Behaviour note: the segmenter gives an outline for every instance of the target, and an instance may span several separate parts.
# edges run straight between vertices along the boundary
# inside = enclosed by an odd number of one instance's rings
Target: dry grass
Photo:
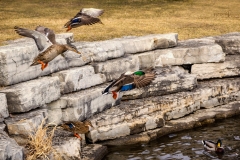
[[[82,7],[90,7],[101,8],[105,10],[105,13],[100,17],[104,25],[98,24],[91,26],[85,26],[70,30],[74,33],[75,40],[80,41],[90,41],[101,40],[130,35],[144,35],[154,33],[164,33],[175,32],[179,34],[179,40],[214,35],[224,34],[224,33],[240,31],[239,19],[240,20],[239,0],[227,0],[223,1],[215,0],[203,0],[199,1],[189,0],[108,0],[97,0],[93,1],[89,0],[50,0],[46,1],[38,0],[20,0],[16,1],[2,0],[0,2],[0,11],[1,15],[0,20],[0,43],[4,44],[3,41],[15,39],[21,37],[14,32],[13,27],[16,25],[23,27],[34,29],[38,25],[43,25],[55,30],[56,33],[63,33],[66,29],[63,28],[64,23],[77,13]]]
[[[52,141],[55,129],[57,128],[55,127],[51,129],[53,130],[49,131],[48,128],[48,126],[44,126],[45,120],[43,120],[41,124],[37,129],[34,134],[30,134],[29,137],[29,141],[27,145],[26,146],[27,152],[26,156],[26,160],[46,159],[49,159],[50,154],[54,155],[56,160],[60,160],[61,158],[52,147]]]

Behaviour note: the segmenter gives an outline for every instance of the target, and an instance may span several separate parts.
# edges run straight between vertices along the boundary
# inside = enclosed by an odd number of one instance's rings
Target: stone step
[[[44,105],[44,104],[49,103],[60,98],[60,83],[58,77],[45,77],[29,81],[14,85],[6,87],[0,91],[1,93],[5,93],[7,98],[7,104],[9,113],[19,113],[28,111]]]
[[[223,62],[225,59],[225,54],[222,49],[220,45],[207,41],[201,41],[192,39],[192,40],[181,41],[179,42],[177,47],[166,49],[152,51],[153,53],[149,52],[142,55],[139,55],[143,61],[147,61],[147,60],[156,66],[160,66],[160,67],[168,65],[173,65],[194,64],[202,63],[217,62]]]
[[[155,34],[144,36],[132,36],[120,38],[116,38],[111,40],[100,41],[94,42],[79,42],[75,43],[75,44],[79,50],[80,51],[85,55],[89,56],[93,62],[100,62],[115,58],[118,58],[123,56],[126,54],[132,54],[144,52],[156,49],[161,49],[166,48],[173,47],[177,45],[178,34],[176,33],[170,33],[168,34]]]
[[[29,134],[33,133],[42,122],[46,117],[47,119],[47,109],[38,109],[25,113],[19,114],[15,114],[11,117],[5,119],[5,121],[9,135],[14,136],[19,136],[27,139],[29,135]]]
[[[105,146],[98,144],[88,144],[87,146],[83,148],[83,153],[82,151],[83,157],[82,159],[85,160],[100,160],[102,159],[107,155],[108,151],[107,146]]]
[[[86,89],[93,86],[106,82],[106,78],[104,74],[99,74],[101,73],[95,74],[94,69],[92,66],[88,65],[86,66],[73,68],[66,70],[58,72],[52,74],[52,76],[56,76],[58,77],[60,81],[61,91],[62,94],[69,93],[76,91],[83,90],[81,89]]]
[[[197,87],[197,80],[195,75],[191,74],[190,74],[181,67],[176,66],[174,67],[165,67],[157,68],[155,69],[156,73],[156,77],[150,85],[143,88],[136,89],[129,91],[123,93],[122,101],[123,100],[136,99],[140,98],[144,98],[152,96],[157,96],[169,94],[179,92],[191,90]]]
[[[186,92],[181,92],[169,95],[152,97],[141,99],[132,100],[120,102],[122,103],[118,106],[115,106],[97,115],[90,119],[95,129],[91,130],[88,135],[88,138],[92,140],[92,142],[101,141],[117,138],[135,133],[144,131],[148,129],[153,129],[158,128],[162,125],[157,125],[157,122],[166,121],[183,117],[200,109],[201,105],[202,105],[207,101],[214,107],[219,105],[228,103],[240,99],[238,98],[229,98],[228,101],[223,101],[223,103],[211,103],[211,99],[215,98],[219,98],[230,94],[237,95],[240,90],[240,78],[235,79],[229,78],[230,79],[218,80],[214,80],[206,82],[201,82],[198,88],[192,91]],[[150,117],[152,118],[145,118]]]
[[[107,140],[100,143],[103,145],[128,145],[142,143],[147,143],[151,140],[154,140],[162,136],[172,133],[184,130],[190,129],[212,123],[217,119],[221,119],[234,116],[240,114],[240,101],[236,101],[230,103],[226,105],[218,106],[213,108],[207,109],[202,109],[195,112],[182,118],[176,120],[172,120],[168,121],[164,127],[146,131],[141,133],[127,136],[114,139],[115,140]]]
[[[24,159],[23,152],[23,148],[17,144],[15,140],[9,137],[7,133],[1,130],[0,131],[0,159],[3,160],[11,159],[12,160],[22,160]]]
[[[228,55],[227,57],[226,55],[226,59],[224,62],[220,63],[208,63],[196,64],[192,65],[191,72],[192,74],[196,74],[197,75],[197,79],[204,80],[202,79],[218,78],[234,76],[239,76],[240,74],[240,59],[239,55]]]
[[[0,93],[0,122],[3,122],[4,118],[8,117],[9,115],[7,103],[6,95],[2,93]]]
[[[66,55],[66,59],[61,56],[56,57],[53,61],[50,62],[48,67],[42,71],[40,65],[32,66],[30,66],[30,65],[35,57],[39,54],[39,52],[36,45],[34,41],[29,38],[24,38],[24,41],[8,44],[10,45],[2,46],[0,48],[0,60],[1,64],[0,69],[0,84],[1,86],[5,86],[15,84],[21,82],[26,81],[52,73],[61,70],[76,66],[81,66],[89,62],[90,61],[83,62],[81,55],[75,53],[71,51],[68,51],[64,54]],[[66,44],[66,38],[71,38],[72,34],[69,34],[63,38],[60,38],[59,42],[60,41],[64,44]]]
[[[81,121],[94,115],[119,103],[120,97],[121,99],[121,94],[119,95],[117,100],[114,100],[111,94],[106,95],[102,95],[102,91],[104,90],[107,85],[105,84],[93,87],[77,92],[63,95],[57,100],[48,104],[48,112],[49,116],[48,121],[50,123],[60,124],[63,121],[74,121],[79,120]]]

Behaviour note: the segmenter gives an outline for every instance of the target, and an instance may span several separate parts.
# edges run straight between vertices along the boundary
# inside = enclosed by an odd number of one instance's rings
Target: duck
[[[152,72],[153,69],[147,69],[146,71],[140,70],[132,72],[133,71],[128,71],[122,74],[121,75],[118,79],[115,80],[102,91],[102,94],[105,95],[111,93],[112,93],[113,97],[113,99],[117,99],[118,92],[131,90],[135,88],[141,88],[146,86],[150,84],[155,78],[155,72]]]
[[[213,151],[219,156],[223,155],[224,153],[224,148],[222,147],[222,143],[221,139],[218,139],[218,141],[216,143],[212,141],[206,140],[202,140],[203,146],[204,144],[204,149],[208,151]]]
[[[67,28],[66,32],[67,31],[71,30],[73,28],[79,27],[83,25],[91,25],[96,23],[100,23],[103,24],[99,18],[98,17],[102,15],[104,12],[104,10],[103,9],[89,8],[82,8],[76,15],[67,22],[65,23],[64,28]]]
[[[27,37],[34,39],[35,42],[40,52],[34,59],[31,65],[30,66],[41,64],[41,70],[43,70],[47,67],[49,62],[51,61],[59,55],[65,56],[63,53],[68,50],[72,51],[78,54],[81,54],[74,45],[71,44],[69,39],[67,39],[67,44],[58,44],[55,39],[55,35],[53,31],[50,29],[42,26],[38,26],[35,30],[31,30],[23,28],[21,28],[17,26],[14,27],[14,28],[16,32],[17,33],[22,36]],[[84,58],[83,59],[85,62]]]
[[[91,121],[87,120],[83,122],[79,121],[68,121],[62,124],[61,126],[64,130],[68,131],[73,132],[74,136],[81,140],[82,140],[82,139],[79,134],[84,134],[88,132],[89,132],[91,126],[92,127],[93,127]]]

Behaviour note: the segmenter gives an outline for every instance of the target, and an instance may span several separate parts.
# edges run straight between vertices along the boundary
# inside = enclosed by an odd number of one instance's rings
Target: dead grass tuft
[[[44,126],[45,120],[46,119],[44,119],[41,124],[36,130],[35,132],[30,134],[29,137],[29,141],[25,148],[27,149],[26,158],[26,160],[46,159],[51,159],[48,157],[53,156],[54,156],[54,159],[59,160],[61,160],[61,156],[59,156],[52,146],[52,142],[54,134],[55,129],[56,131],[56,126],[52,128],[49,130],[48,126]]]

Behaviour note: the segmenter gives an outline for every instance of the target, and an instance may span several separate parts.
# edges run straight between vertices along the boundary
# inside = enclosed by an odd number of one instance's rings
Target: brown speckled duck
[[[31,38],[33,38],[37,46],[39,51],[41,51],[41,52],[38,56],[34,58],[33,63],[30,65],[32,66],[36,65],[41,64],[41,68],[43,71],[45,67],[46,68],[49,62],[51,61],[56,57],[61,54],[64,58],[65,57],[63,53],[68,50],[81,54],[76,48],[75,46],[71,44],[69,40],[68,39],[67,44],[58,44],[55,39],[55,35],[53,31],[48,28],[41,26],[39,26],[35,29],[37,30],[31,30],[15,26],[14,28],[16,32],[20,35]]]
[[[90,121],[87,121],[89,120],[83,122],[77,121],[70,121],[66,122],[60,126],[63,128],[63,129],[68,131],[73,132],[74,136],[75,136],[81,140],[82,140],[82,139],[79,134],[84,134],[88,132],[91,126],[92,127],[93,127]]]
[[[100,19],[96,17],[98,17],[101,16],[104,12],[105,11],[101,9],[89,8],[83,8],[63,26],[68,29],[65,31],[68,31],[72,29],[73,28],[74,28],[84,25],[91,25],[97,23],[102,23]]]

